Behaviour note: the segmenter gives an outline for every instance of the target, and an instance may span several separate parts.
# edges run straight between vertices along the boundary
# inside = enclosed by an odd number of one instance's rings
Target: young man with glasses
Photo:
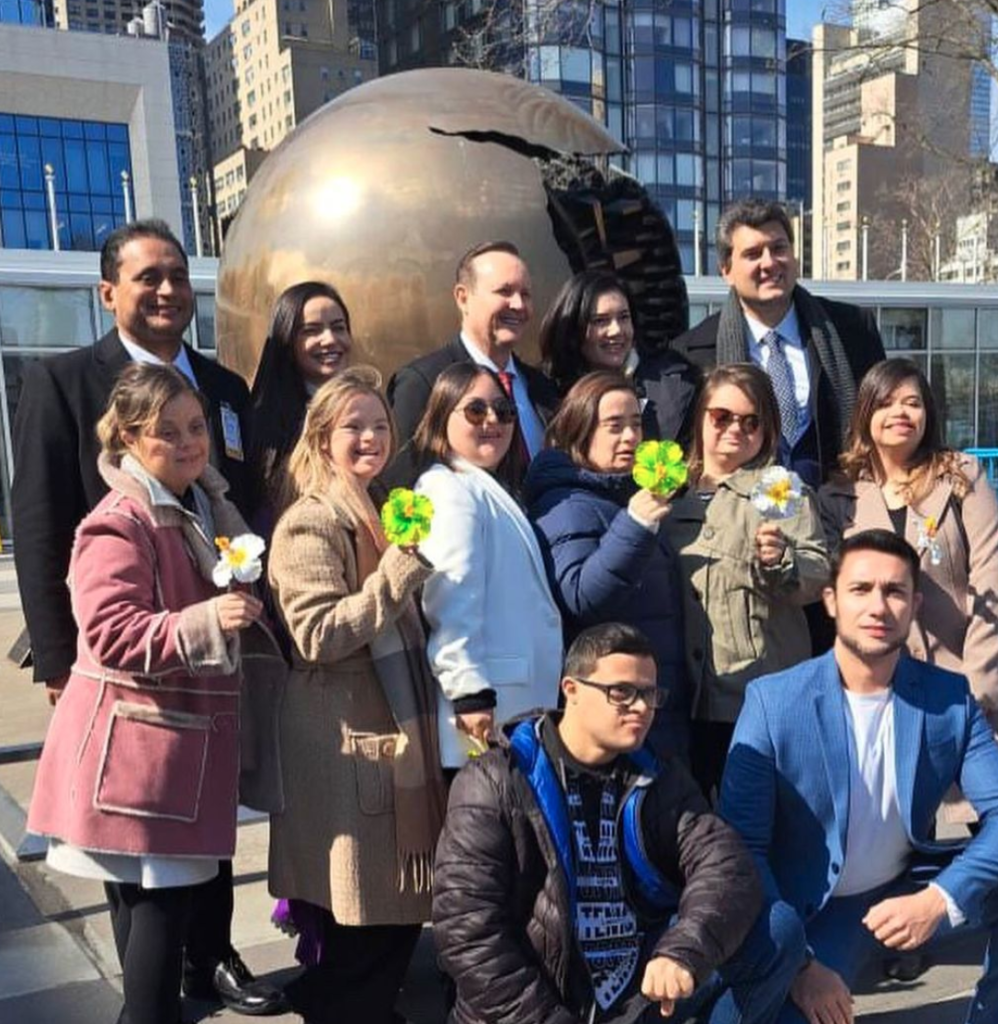
[[[803,933],[793,914],[762,907],[759,880],[735,834],[710,812],[698,788],[677,761],[658,762],[641,748],[656,709],[662,701],[651,644],[637,629],[612,622],[582,631],[568,651],[562,685],[565,709],[512,725],[503,745],[470,762],[455,780],[435,866],[434,928],[441,964],[455,982],[457,998],[449,1019],[456,1024],[517,1020],[517,1024],[576,1024],[593,1021],[621,1024],[668,1015],[720,1024],[765,1024],[775,1018],[804,956]]]

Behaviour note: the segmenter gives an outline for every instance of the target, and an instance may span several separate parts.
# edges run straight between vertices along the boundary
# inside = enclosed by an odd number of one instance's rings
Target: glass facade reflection
[[[126,221],[121,172],[132,173],[127,125],[0,113],[0,244],[5,248],[54,249],[46,197],[45,166],[53,168],[60,249],[98,250],[109,232]]]
[[[692,270],[696,216],[699,220],[704,270],[712,271],[716,263],[712,240],[718,213],[731,200],[748,196],[782,200],[787,196],[787,108],[785,0],[607,0],[594,4],[564,4],[567,14],[539,25],[535,45],[528,45],[527,76],[572,100],[603,123],[628,149],[623,166],[646,186],[676,230],[684,267]],[[525,3],[528,12],[538,6]]]

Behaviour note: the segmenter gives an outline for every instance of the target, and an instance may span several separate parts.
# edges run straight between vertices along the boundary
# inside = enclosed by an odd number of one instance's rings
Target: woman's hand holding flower
[[[780,563],[788,546],[788,540],[776,522],[767,521],[761,524],[756,532],[755,540],[757,560],[765,567],[771,567]]]
[[[256,622],[260,618],[263,608],[262,602],[252,594],[242,591],[230,591],[215,598],[216,611],[221,629],[228,637]]]
[[[641,523],[656,527],[669,513],[671,509],[671,495],[656,493],[643,488],[633,495],[628,504],[628,510],[634,519]]]

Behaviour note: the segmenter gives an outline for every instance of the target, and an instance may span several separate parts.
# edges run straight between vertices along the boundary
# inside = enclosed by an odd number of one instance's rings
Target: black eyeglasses
[[[463,405],[455,408],[453,412],[462,412],[467,422],[473,426],[481,426],[486,420],[490,409],[499,423],[505,425],[513,423],[517,417],[517,410],[514,402],[503,396],[490,401],[480,398],[473,398]]]
[[[600,683],[577,677],[569,677],[579,684],[602,691],[611,707],[631,708],[640,698],[649,709],[657,709],[665,705],[668,694],[668,689],[655,686],[640,686],[630,683]]]
[[[738,414],[728,409],[721,407],[710,407],[706,411],[710,417],[713,427],[722,431],[730,427],[732,423],[737,423],[746,435],[754,434],[760,427],[760,419],[757,414]]]

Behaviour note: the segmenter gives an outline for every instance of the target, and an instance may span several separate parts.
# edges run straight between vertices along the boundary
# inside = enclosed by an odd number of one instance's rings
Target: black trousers
[[[216,966],[220,961],[228,959],[232,951],[231,934],[231,922],[234,906],[233,883],[233,869],[231,860],[220,860],[218,874],[210,881],[191,887],[192,901],[190,916],[190,925],[186,938],[186,954],[184,971],[187,976],[198,975],[210,979]]]
[[[692,773],[704,794],[712,805],[716,805],[720,792],[721,781],[728,751],[734,730],[734,723],[716,722],[694,719],[691,723],[691,748],[690,757]]]
[[[393,1009],[421,930],[421,925],[365,926],[346,926],[338,924],[330,913],[325,922],[323,963],[309,967],[284,989],[295,1011],[302,1015],[308,1024],[346,1024],[351,1021],[366,1024],[395,1024],[399,1019]]]
[[[124,1004],[117,1024],[180,1024],[180,992],[184,943],[188,930],[194,887],[143,889],[140,885],[121,883],[105,883],[105,890],[109,904],[113,935],[123,974]]]

